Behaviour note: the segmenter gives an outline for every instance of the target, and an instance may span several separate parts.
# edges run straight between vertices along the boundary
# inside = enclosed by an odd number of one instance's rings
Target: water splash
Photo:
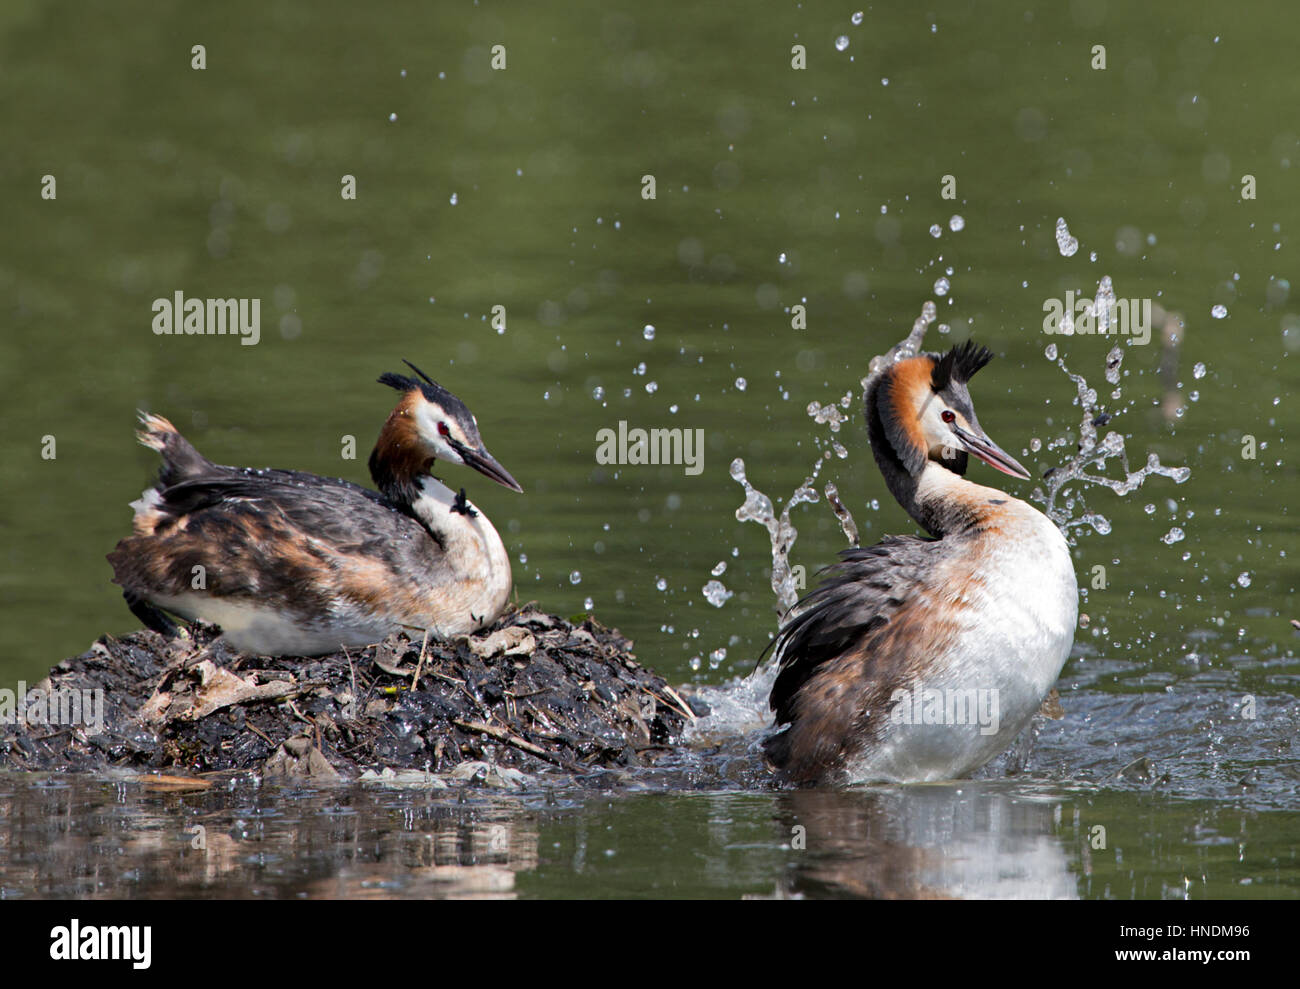
[[[1076,452],[1060,465],[1045,472],[1043,485],[1036,487],[1030,495],[1073,545],[1076,530],[1086,526],[1102,536],[1111,532],[1111,522],[1101,513],[1088,511],[1078,487],[1089,485],[1106,487],[1121,497],[1133,493],[1151,476],[1164,476],[1181,485],[1191,476],[1190,468],[1164,466],[1154,452],[1147,453],[1146,464],[1135,471],[1130,467],[1124,437],[1114,430],[1099,433],[1115,416],[1132,407],[1132,403],[1116,412],[1104,411],[1096,389],[1066,366],[1054,343],[1047,346],[1044,355],[1074,382],[1081,415]],[[737,520],[761,523],[769,532],[773,564],[772,585],[780,615],[787,614],[797,601],[796,582],[788,556],[799,534],[790,521],[790,511],[795,505],[817,501],[816,477],[833,451],[843,458],[848,452],[833,438],[830,449],[823,450],[810,474],[794,492],[778,517],[769,498],[748,481],[743,460],[736,458],[731,467],[731,476],[745,487],[745,501],[736,513]],[[936,303],[927,300],[908,335],[884,353],[870,359],[868,374],[861,381],[863,400],[873,381],[891,365],[919,354],[926,332],[937,318]],[[859,531],[850,511],[843,505],[834,483],[825,483],[825,498],[850,545],[858,545]],[[840,411],[849,407],[848,395],[833,404],[810,403],[807,412],[815,422],[827,425],[834,434],[849,417]],[[1122,400],[1121,373],[1124,351],[1117,345],[1107,355],[1102,372],[1114,403]],[[1109,275],[1100,280],[1093,307],[1098,316],[1110,313],[1115,294]],[[1108,477],[1104,473],[1110,461],[1119,461],[1124,477]],[[1047,445],[1049,450],[1069,445],[1067,439]],[[1165,538],[1171,542],[1183,537],[1180,530]],[[1077,481],[1075,491],[1066,488]]]
[[[1081,415],[1077,450],[1064,464],[1050,469],[1044,476],[1044,487],[1034,487],[1029,499],[1042,505],[1045,513],[1063,532],[1073,545],[1073,530],[1087,525],[1102,536],[1111,532],[1111,523],[1103,515],[1086,511],[1082,496],[1078,491],[1063,496],[1066,486],[1075,481],[1108,488],[1122,497],[1138,489],[1148,477],[1155,475],[1167,477],[1180,484],[1190,477],[1190,468],[1162,466],[1156,453],[1148,452],[1145,466],[1134,471],[1130,467],[1124,437],[1114,430],[1109,430],[1099,439],[1099,430],[1125,409],[1113,413],[1103,410],[1096,390],[1082,376],[1071,371],[1060,356],[1053,353],[1048,358],[1075,383]],[[1112,386],[1111,400],[1121,400],[1120,372],[1124,354],[1123,347],[1115,346],[1107,355],[1104,367],[1104,378]],[[1102,472],[1113,459],[1119,461],[1124,478],[1107,477]],[[1098,290],[1098,301],[1102,301],[1104,289],[1112,292],[1107,276]]]
[[[797,505],[817,501],[819,496],[811,476],[793,492],[778,517],[775,512],[770,498],[751,484],[747,478],[743,459],[737,457],[730,466],[730,475],[745,489],[745,501],[736,511],[736,520],[757,522],[768,530],[772,555],[771,586],[776,597],[778,610],[782,613],[787,612],[798,600],[797,583],[789,562],[789,554],[798,536],[797,530],[790,521],[790,510]]]
[[[796,488],[778,516],[770,498],[751,484],[746,475],[744,461],[738,458],[731,463],[730,474],[745,489],[745,500],[735,514],[739,521],[752,521],[764,526],[769,534],[772,557],[772,584],[778,615],[786,615],[798,600],[797,580],[790,563],[790,553],[799,533],[790,520],[790,509],[800,504],[816,502],[820,497],[815,483],[823,465],[834,455],[841,459],[847,458],[847,450],[832,437],[827,448],[822,450],[803,483]],[[872,380],[893,363],[917,355],[926,330],[937,319],[937,307],[933,301],[926,301],[908,336],[885,353],[871,358],[868,375],[860,381],[864,395]],[[847,393],[836,401],[825,405],[816,401],[809,403],[806,412],[818,425],[826,425],[832,434],[838,433],[842,424],[850,419],[846,412],[852,404],[852,393]],[[828,481],[825,487],[826,499],[850,545],[858,545],[859,529],[851,513],[842,503],[835,485]]]

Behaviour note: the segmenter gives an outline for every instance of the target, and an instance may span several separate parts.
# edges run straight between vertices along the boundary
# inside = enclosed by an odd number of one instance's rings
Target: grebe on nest
[[[782,730],[764,741],[765,753],[782,778],[794,782],[931,781],[966,776],[1004,750],[1039,709],[1068,658],[1077,618],[1077,586],[1070,554],[1062,534],[1048,518],[1018,498],[964,479],[969,453],[1006,474],[1028,480],[1029,472],[987,437],[977,421],[967,386],[971,377],[993,358],[992,352],[967,341],[942,355],[926,353],[894,363],[868,384],[863,408],[873,455],[892,495],[931,537],[889,536],[873,547],[848,549],[827,570],[829,578],[795,605],[774,642],[780,668],[768,701]]]
[[[175,626],[162,611],[219,625],[233,648],[258,655],[315,655],[376,642],[401,626],[445,637],[473,631],[493,621],[504,609],[511,587],[511,568],[502,540],[483,512],[428,473],[436,460],[466,465],[516,492],[523,488],[485,449],[474,416],[461,401],[407,361],[420,380],[386,372],[378,381],[403,393],[383,427],[368,463],[378,493],[347,481],[290,470],[236,468],[210,463],[165,418],[141,412],[140,442],[163,455],[159,481],[134,503],[133,535],[122,540],[108,557],[131,611],[156,631],[175,632]]]

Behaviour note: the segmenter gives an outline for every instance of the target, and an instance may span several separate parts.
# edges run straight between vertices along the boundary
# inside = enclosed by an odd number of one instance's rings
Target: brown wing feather
[[[786,778],[800,782],[822,778],[843,764],[845,758],[877,733],[869,714],[887,712],[890,695],[914,675],[917,663],[949,647],[957,627],[943,618],[931,581],[924,580],[953,548],[942,541],[909,536],[891,536],[874,546],[843,551],[841,561],[827,568],[828,579],[796,605],[796,616],[784,626],[775,641],[780,668],[769,699],[777,724],[789,726],[763,743],[767,756]]]
[[[325,613],[344,584],[350,598],[377,592],[376,575],[427,571],[436,565],[441,548],[422,524],[376,493],[346,481],[293,471],[244,469],[214,465],[200,458],[179,471],[173,462],[165,462],[163,477],[180,479],[169,486],[158,485],[156,503],[142,506],[135,519],[135,534],[122,540],[108,557],[116,583],[140,597],[175,596],[195,589],[195,567],[203,566],[203,589],[212,596],[253,599],[292,598],[305,610]]]

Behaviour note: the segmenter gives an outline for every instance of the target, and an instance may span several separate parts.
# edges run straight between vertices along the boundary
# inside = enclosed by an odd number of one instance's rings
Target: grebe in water
[[[965,479],[969,453],[1006,474],[1028,480],[1030,474],[987,436],[977,421],[966,384],[993,357],[991,351],[968,342],[942,355],[926,353],[895,363],[869,383],[864,404],[870,447],[892,495],[931,537],[889,536],[873,547],[848,549],[827,570],[829,578],[796,605],[774,641],[780,668],[769,699],[781,731],[764,741],[765,754],[784,779],[795,782],[931,781],[966,776],[1004,750],[1037,712],[1068,658],[1077,618],[1077,583],[1064,536],[1048,518],[1018,498]]]
[[[141,412],[140,442],[163,455],[159,481],[134,503],[133,535],[122,540],[108,557],[131,610],[149,626],[165,633],[176,629],[164,612],[219,625],[234,649],[260,655],[313,655],[373,643],[402,626],[445,637],[467,633],[493,621],[504,609],[511,587],[511,569],[503,543],[490,521],[459,490],[457,494],[429,473],[435,460],[466,465],[516,492],[523,488],[485,449],[474,416],[462,402],[408,362],[420,380],[386,372],[378,380],[403,394],[381,431],[368,463],[378,493],[344,480],[288,470],[238,468],[211,464],[165,418]]]

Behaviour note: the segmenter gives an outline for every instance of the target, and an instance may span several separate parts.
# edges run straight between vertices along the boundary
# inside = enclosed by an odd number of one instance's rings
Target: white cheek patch
[[[421,406],[416,413],[417,424],[423,439],[433,451],[438,459],[455,464],[462,464],[463,460],[442,434],[439,428],[439,424],[444,421],[435,414],[434,410],[426,406]],[[449,423],[449,429],[455,429]]]
[[[435,438],[432,442],[437,458],[455,464],[460,464],[464,462],[458,452],[439,434],[434,434]]]
[[[934,453],[953,445],[957,442],[950,428],[942,420],[941,415],[945,405],[935,396],[931,396],[923,403],[919,413],[922,431],[930,452]]]

